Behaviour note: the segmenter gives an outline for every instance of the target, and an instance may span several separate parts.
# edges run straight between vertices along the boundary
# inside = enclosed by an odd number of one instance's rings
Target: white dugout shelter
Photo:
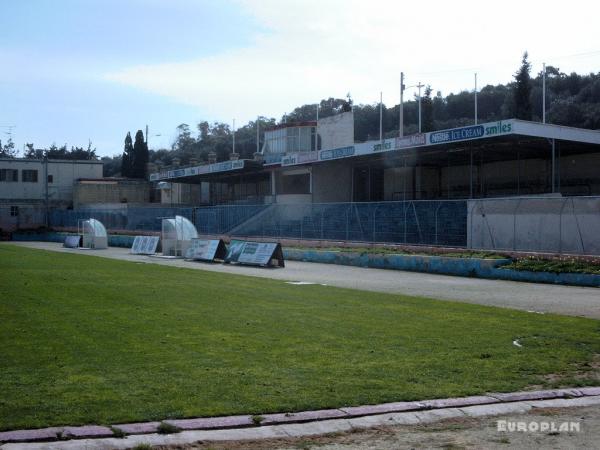
[[[82,237],[82,248],[99,249],[104,249],[108,247],[108,242],[106,229],[102,223],[95,219],[91,218],[87,220],[83,220],[79,222],[79,233]]]
[[[164,256],[169,256],[182,257],[190,246],[191,244],[191,240],[198,237],[198,234],[196,229],[192,222],[186,218],[181,216],[175,216],[175,218],[166,218],[162,220],[162,252]]]

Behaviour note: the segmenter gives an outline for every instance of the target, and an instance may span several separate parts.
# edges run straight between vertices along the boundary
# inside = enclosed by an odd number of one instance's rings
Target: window
[[[53,175],[49,174],[47,177],[47,182],[49,183],[53,183]]]
[[[17,217],[19,214],[19,207],[17,206],[11,206],[10,209],[10,216],[13,217]]]
[[[18,170],[10,169],[0,169],[0,182],[18,182]]]
[[[38,181],[38,171],[36,170],[22,170],[22,182],[32,182],[37,183]]]

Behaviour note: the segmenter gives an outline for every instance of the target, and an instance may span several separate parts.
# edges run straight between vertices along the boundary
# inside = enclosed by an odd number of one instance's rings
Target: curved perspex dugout
[[[79,233],[82,237],[82,247],[92,249],[106,249],[108,246],[108,242],[106,229],[100,221],[96,219],[90,218],[90,219],[79,221]]]
[[[190,246],[192,239],[197,238],[198,234],[196,229],[192,222],[183,216],[176,216],[173,218],[166,218],[162,220],[162,234],[161,238],[162,246],[162,252],[164,256],[183,257]]]

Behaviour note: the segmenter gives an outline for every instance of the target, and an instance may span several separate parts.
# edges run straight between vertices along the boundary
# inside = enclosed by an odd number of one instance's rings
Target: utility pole
[[[477,73],[475,73],[474,78],[475,82],[474,97],[474,101],[475,121],[475,125],[479,124],[478,123],[478,112],[477,93]]]
[[[422,132],[422,128],[421,109],[421,90],[424,85],[419,82],[417,86],[418,90],[418,130],[420,134]]]
[[[542,80],[543,84],[542,107],[542,121],[545,125],[546,121],[546,70],[546,65],[544,62],[543,64]]]
[[[147,123],[146,125],[146,131],[145,140],[146,145],[148,145],[148,135],[149,129]]]
[[[403,108],[403,93],[405,88],[404,83],[404,74],[405,73],[401,72],[400,77],[400,100],[399,121],[399,137],[403,137],[404,135],[404,121],[403,117],[404,113]]]

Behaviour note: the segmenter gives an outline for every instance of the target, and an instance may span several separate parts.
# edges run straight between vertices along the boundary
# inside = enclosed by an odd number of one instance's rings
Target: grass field
[[[600,352],[600,321],[536,314],[480,306],[313,285],[290,285],[280,281],[104,259],[80,254],[53,253],[0,244],[0,429],[91,423],[111,423],[182,417],[300,410],[515,390],[539,383],[544,374],[563,374],[568,383],[575,383],[573,374]],[[512,345],[519,338],[522,348]]]

